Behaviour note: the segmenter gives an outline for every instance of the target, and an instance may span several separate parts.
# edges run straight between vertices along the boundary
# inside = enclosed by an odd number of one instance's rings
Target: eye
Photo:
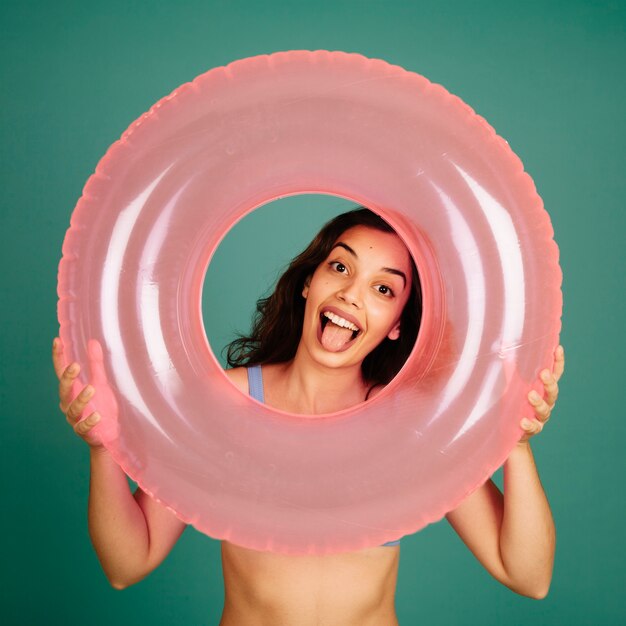
[[[345,273],[346,270],[347,272],[347,267],[340,262],[338,261],[334,261],[329,263],[330,268],[335,266],[336,271],[340,273]]]
[[[378,285],[379,293],[388,297],[394,297],[395,294],[394,294],[393,290],[386,285]]]

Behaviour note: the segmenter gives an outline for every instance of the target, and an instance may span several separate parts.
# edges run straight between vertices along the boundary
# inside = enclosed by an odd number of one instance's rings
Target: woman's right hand
[[[72,399],[72,391],[74,382],[80,371],[79,363],[73,363],[66,367],[64,363],[62,341],[58,337],[53,340],[53,363],[59,382],[60,408],[75,433],[94,449],[104,448],[99,438],[94,436],[91,432],[93,428],[100,420],[100,416],[96,411],[83,419],[82,414],[87,404],[95,394],[95,389],[90,385],[86,385],[76,397]]]

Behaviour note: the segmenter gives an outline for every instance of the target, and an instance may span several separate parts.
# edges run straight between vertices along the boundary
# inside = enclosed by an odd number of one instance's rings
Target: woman
[[[421,311],[421,295],[416,268],[404,244],[387,223],[365,208],[332,219],[281,277],[272,296],[259,302],[257,318],[250,337],[240,337],[229,346],[227,377],[244,393],[250,393],[270,406],[293,413],[321,414],[339,411],[375,397],[400,369],[416,338]],[[289,556],[247,549],[222,541],[222,562],[225,585],[225,604],[220,626],[259,624],[391,626],[397,624],[394,601],[399,559],[398,541],[346,554],[319,556]],[[528,440],[544,427],[558,395],[557,382],[565,368],[562,346],[556,348],[554,372],[542,371],[545,399],[529,393],[536,419],[520,421],[524,434],[504,465],[504,495],[490,479],[445,517],[491,575],[517,593],[534,598],[544,598],[550,585],[554,554],[555,532],[551,513],[535,467]],[[70,398],[72,383],[80,371],[77,362],[64,369],[61,341],[54,339],[53,360],[60,383],[61,408],[77,434],[90,445],[91,470],[88,531],[109,582],[118,590],[139,581],[160,564],[186,527],[184,523],[138,488],[133,496],[123,472],[89,432],[100,417],[95,412],[81,422],[81,414],[95,390],[88,384],[75,399]]]

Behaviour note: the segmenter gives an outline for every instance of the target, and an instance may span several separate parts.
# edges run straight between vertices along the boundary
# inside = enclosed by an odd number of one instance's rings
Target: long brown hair
[[[327,222],[303,252],[293,259],[278,281],[274,291],[269,297],[258,299],[250,336],[240,335],[227,346],[227,362],[230,367],[287,362],[295,357],[301,337],[306,300],[301,296],[305,281],[327,257],[339,237],[348,229],[358,225],[369,227],[385,232],[395,233],[394,229],[378,215],[368,209],[362,207],[342,214]],[[387,384],[399,371],[408,357],[415,343],[422,315],[422,300],[421,287],[415,263],[411,257],[412,278],[410,294],[401,316],[400,325],[400,337],[396,340],[385,339],[364,358],[362,365],[362,374],[365,381],[373,387],[379,384]]]

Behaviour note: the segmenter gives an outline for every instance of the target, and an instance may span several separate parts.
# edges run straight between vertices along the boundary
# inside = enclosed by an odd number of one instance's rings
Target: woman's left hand
[[[541,432],[544,426],[548,420],[553,409],[558,395],[558,382],[564,370],[564,352],[563,348],[560,344],[555,351],[555,359],[553,373],[546,369],[540,373],[540,378],[544,386],[544,395],[543,399],[535,390],[531,391],[528,395],[529,402],[533,408],[535,413],[535,419],[530,420],[526,418],[521,419],[520,425],[524,433],[518,443],[525,443],[533,436]]]

